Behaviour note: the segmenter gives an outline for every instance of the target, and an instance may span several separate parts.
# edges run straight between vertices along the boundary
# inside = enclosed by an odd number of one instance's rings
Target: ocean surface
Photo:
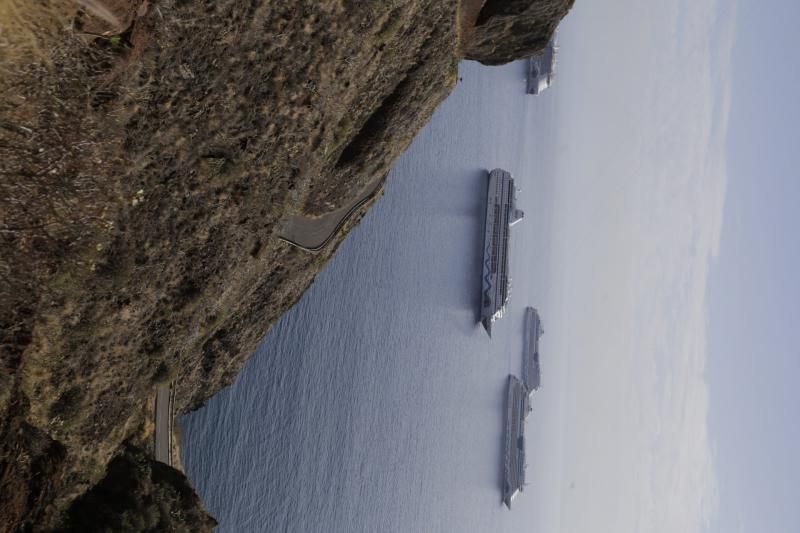
[[[538,97],[525,95],[525,63],[489,68],[465,61],[460,68],[461,82],[391,171],[384,196],[350,235],[302,299],[269,332],[232,387],[220,392],[202,409],[179,419],[182,430],[181,460],[188,475],[223,532],[320,532],[557,531],[559,520],[563,366],[549,341],[549,311],[553,306],[552,273],[554,183],[558,84]],[[490,340],[477,320],[487,170],[497,167],[511,171],[520,189],[518,205],[527,215],[512,231],[511,274],[514,282],[507,315],[496,324]],[[527,426],[528,486],[508,511],[501,501],[505,390],[508,373],[521,374],[523,309],[529,304],[539,308],[546,333],[541,341],[543,378]]]

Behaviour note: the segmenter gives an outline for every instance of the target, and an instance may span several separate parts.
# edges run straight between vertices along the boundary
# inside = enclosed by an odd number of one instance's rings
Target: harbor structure
[[[501,169],[494,169],[489,174],[484,233],[484,249],[481,296],[481,322],[491,338],[492,323],[504,315],[510,291],[511,280],[509,274],[509,247],[510,227],[524,217],[524,213],[516,207],[516,191],[513,178],[509,172]]]

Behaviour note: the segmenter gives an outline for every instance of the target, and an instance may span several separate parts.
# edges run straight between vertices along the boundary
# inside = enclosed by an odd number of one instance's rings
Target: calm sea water
[[[269,332],[232,387],[219,393],[201,410],[181,418],[183,465],[212,514],[220,521],[219,531],[353,532],[502,531],[556,531],[559,511],[557,484],[561,462],[559,438],[561,369],[558,358],[547,353],[547,334],[542,339],[543,388],[534,401],[535,410],[527,426],[530,484],[510,512],[501,504],[502,435],[507,374],[521,372],[523,307],[537,305],[548,330],[552,203],[557,88],[536,97],[526,96],[523,63],[494,69],[463,62],[459,85],[392,170],[384,196],[350,235],[301,301]],[[513,172],[521,191],[517,201],[527,216],[512,233],[512,291],[508,315],[496,324],[491,341],[477,322],[486,170],[498,166]]]

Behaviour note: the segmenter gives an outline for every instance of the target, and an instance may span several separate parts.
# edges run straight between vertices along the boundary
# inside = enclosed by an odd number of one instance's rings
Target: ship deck
[[[524,428],[524,417],[525,389],[522,383],[514,375],[509,375],[508,388],[505,444],[506,450],[504,470],[504,491],[503,500],[510,509],[511,501],[524,484],[524,446],[522,440]]]

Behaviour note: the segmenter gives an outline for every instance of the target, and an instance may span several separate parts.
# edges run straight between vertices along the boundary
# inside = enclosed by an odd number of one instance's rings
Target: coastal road
[[[156,460],[172,466],[171,448],[172,450],[172,433],[173,415],[174,397],[172,385],[165,385],[158,388],[155,400],[154,413],[155,420],[154,439],[154,456]]]
[[[289,215],[283,222],[279,238],[293,245],[308,251],[316,252],[325,247],[349,218],[377,193],[379,192],[385,180],[385,176],[370,184],[342,208],[318,217],[309,217],[301,215]]]

